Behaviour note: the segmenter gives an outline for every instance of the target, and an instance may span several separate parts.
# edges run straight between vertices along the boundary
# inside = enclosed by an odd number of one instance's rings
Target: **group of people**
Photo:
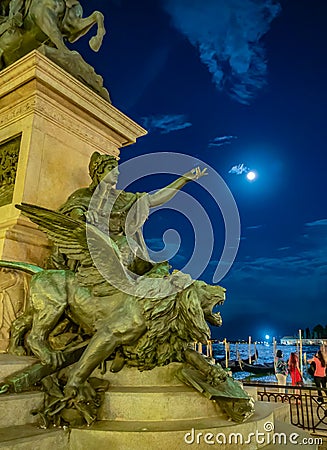
[[[279,385],[286,385],[287,376],[290,374],[293,386],[300,385],[303,381],[299,366],[299,360],[297,354],[292,352],[287,363],[283,358],[283,354],[281,350],[277,350],[275,360],[275,374],[277,381]],[[286,392],[282,389],[280,389],[279,392]]]
[[[275,375],[279,385],[286,385],[286,382],[288,374],[291,376],[292,386],[298,386],[303,384],[303,379],[300,371],[298,354],[291,352],[288,362],[284,361],[282,350],[277,350],[275,360]],[[326,388],[326,357],[321,348],[312,359],[307,362],[314,366],[314,381],[317,388]],[[323,403],[323,394],[321,390],[318,390],[318,401]],[[278,392],[285,392],[285,389],[280,388]]]

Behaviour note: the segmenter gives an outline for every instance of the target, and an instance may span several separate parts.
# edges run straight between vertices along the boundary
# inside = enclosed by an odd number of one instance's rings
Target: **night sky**
[[[219,283],[227,288],[227,300],[221,309],[224,325],[213,333],[215,337],[232,339],[245,338],[250,335],[259,340],[266,334],[278,337],[295,334],[299,328],[312,327],[319,323],[326,326],[327,272],[326,151],[327,134],[326,119],[327,95],[327,1],[323,0],[150,0],[82,1],[85,15],[96,8],[105,14],[107,32],[101,50],[96,55],[87,49],[87,36],[74,45],[103,78],[115,106],[147,129],[149,133],[135,144],[122,150],[121,162],[149,153],[172,152],[193,156],[203,161],[202,167],[208,166],[211,170],[203,182],[206,186],[218,187],[211,168],[218,172],[232,193],[239,211],[241,227],[240,244],[236,258],[230,270]],[[174,229],[179,233],[180,247],[170,263],[176,268],[183,269],[201,232],[201,220],[193,223],[197,213],[195,208],[188,219],[182,212],[167,209],[153,213],[144,227],[144,233],[150,247],[155,251],[164,248],[162,237],[165,230]],[[199,278],[211,283],[224,245],[225,232],[219,208],[202,186],[188,184],[184,191],[201,204],[209,217],[214,235],[213,252],[209,262]],[[150,191],[168,184],[176,177],[172,175],[161,175],[158,163],[157,174],[135,182],[128,190]],[[246,174],[250,170],[258,174],[254,182],[247,181]],[[124,164],[120,174],[124,180]],[[209,239],[204,231],[201,236]]]

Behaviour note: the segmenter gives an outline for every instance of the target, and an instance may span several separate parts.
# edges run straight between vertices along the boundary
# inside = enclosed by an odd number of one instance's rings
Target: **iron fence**
[[[243,381],[244,386],[251,386],[257,388],[257,392],[258,400],[272,402],[280,402],[289,404],[290,418],[292,424],[303,429],[316,433],[322,431],[327,434],[327,389],[306,385],[301,386],[281,385],[274,383],[269,383],[249,382]]]

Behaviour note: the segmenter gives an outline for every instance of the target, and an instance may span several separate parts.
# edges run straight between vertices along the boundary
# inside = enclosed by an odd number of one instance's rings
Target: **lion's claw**
[[[88,402],[92,400],[96,397],[96,392],[90,384],[86,381],[81,385],[79,386],[67,384],[65,388],[64,389],[65,400],[71,399],[75,398],[78,403]]]
[[[207,379],[208,379],[209,383],[213,385],[217,385],[225,381],[227,377],[227,375],[226,373],[220,366],[216,365],[210,368]]]

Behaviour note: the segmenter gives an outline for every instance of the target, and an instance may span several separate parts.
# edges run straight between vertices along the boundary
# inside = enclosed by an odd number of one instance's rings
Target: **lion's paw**
[[[227,377],[227,375],[225,371],[220,366],[216,365],[215,365],[210,368],[207,378],[207,380],[212,386],[218,385],[225,381]]]
[[[24,348],[21,346],[13,346],[8,348],[8,353],[17,356],[26,356],[26,352]]]
[[[82,384],[77,386],[78,385],[74,385],[67,383],[67,384],[64,389],[65,400],[66,399],[74,399],[79,403],[86,403],[93,400],[96,396],[96,392],[89,382],[88,383],[87,381]]]
[[[62,351],[55,351],[51,349],[41,341],[30,335],[27,340],[29,348],[30,348],[36,357],[38,357],[43,365],[48,365],[55,369],[60,368],[64,362],[64,357]]]

